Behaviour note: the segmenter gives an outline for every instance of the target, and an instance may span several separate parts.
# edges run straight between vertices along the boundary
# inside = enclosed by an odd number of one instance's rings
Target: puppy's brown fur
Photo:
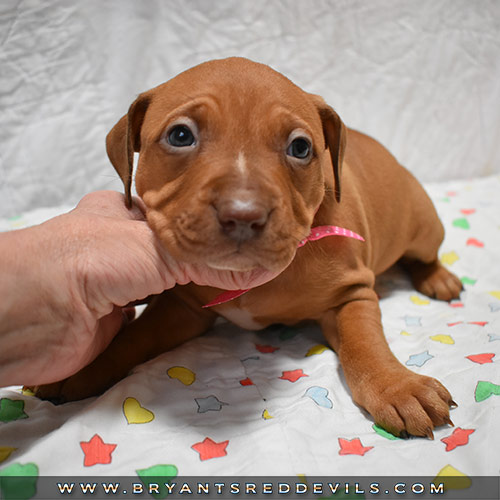
[[[437,380],[416,374],[401,365],[388,348],[382,328],[378,300],[373,288],[375,277],[400,259],[406,265],[419,292],[445,301],[459,296],[462,283],[438,263],[437,254],[444,232],[431,201],[415,178],[378,142],[361,133],[345,128],[337,114],[320,97],[308,94],[269,67],[239,58],[204,63],[141,95],[107,136],[108,155],[125,184],[129,204],[134,150],[140,152],[135,185],[147,208],[147,220],[164,246],[176,258],[232,273],[243,273],[257,269],[283,271],[275,279],[230,302],[208,309],[201,308],[221,291],[195,285],[178,286],[154,298],[142,316],[125,328],[98,359],[68,380],[38,389],[41,396],[77,399],[97,394],[126,375],[133,366],[206,331],[219,314],[244,328],[259,329],[274,323],[294,324],[308,319],[319,323],[326,339],[338,355],[354,400],[372,415],[376,423],[397,435],[432,436],[432,428],[449,422],[449,406],[453,403],[449,393]],[[297,249],[297,244],[315,225],[339,225],[363,235],[365,242],[339,237],[326,238]],[[169,144],[169,134],[178,124],[190,127],[196,143],[183,148]],[[290,144],[298,137],[309,141],[313,152],[305,159],[290,154]]]

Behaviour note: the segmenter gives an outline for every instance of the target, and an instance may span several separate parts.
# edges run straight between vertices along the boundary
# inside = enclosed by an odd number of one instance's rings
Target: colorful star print
[[[308,375],[303,373],[303,369],[295,369],[297,370],[287,371],[283,371],[281,377],[279,377],[280,379],[287,380],[293,383],[297,381],[299,379],[303,377],[308,377]]]
[[[85,456],[84,461],[84,466],[89,467],[98,464],[107,464],[111,463],[112,459],[111,455],[118,444],[105,443],[99,435],[95,434],[89,442],[79,442]]]
[[[195,398],[195,401],[198,406],[197,413],[205,413],[209,411],[220,411],[223,405],[228,405],[228,403],[223,402],[219,400],[216,396],[212,395],[204,398]]]
[[[494,353],[481,353],[483,354],[479,354],[466,356],[466,358],[473,362],[480,364],[485,364],[494,362],[492,360],[495,355]]]
[[[457,427],[450,436],[441,439],[442,442],[446,444],[446,450],[447,452],[451,451],[457,447],[462,446],[468,444],[469,440],[469,436],[476,431],[473,429],[464,429]]]
[[[218,443],[207,437],[202,442],[196,443],[190,447],[198,452],[200,456],[200,460],[206,460],[214,458],[222,457],[227,455],[226,448],[230,440],[228,440]]]
[[[416,366],[420,367],[424,365],[427,361],[433,358],[435,356],[430,355],[428,351],[425,351],[419,354],[411,355],[406,363],[407,366]]]
[[[342,438],[338,438],[339,443],[340,447],[339,455],[358,455],[362,456],[373,448],[372,446],[367,447],[363,446],[359,438],[355,438],[351,440],[344,439]]]
[[[28,418],[28,416],[24,411],[24,404],[25,404],[23,400],[14,400],[7,398],[2,398],[0,401],[0,422],[9,422],[17,420],[22,419]]]

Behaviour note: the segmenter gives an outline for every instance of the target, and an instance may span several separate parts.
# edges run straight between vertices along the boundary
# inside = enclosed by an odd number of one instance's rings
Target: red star
[[[469,435],[476,431],[473,429],[464,429],[457,427],[450,436],[441,439],[442,442],[446,444],[446,450],[447,452],[451,451],[457,447],[468,444],[469,440]]]
[[[308,377],[308,375],[303,373],[303,369],[295,369],[297,370],[287,371],[283,371],[281,377],[279,377],[280,379],[287,380],[293,383],[295,382],[302,377]]]
[[[116,448],[117,444],[112,444],[104,443],[101,437],[96,433],[89,442],[79,442],[85,456],[84,461],[84,466],[92,466],[96,464],[109,464],[112,460],[111,454]]]
[[[251,379],[247,377],[246,379],[240,380],[240,384],[243,386],[247,386],[254,385],[252,380]]]
[[[472,361],[473,362],[480,364],[493,363],[492,358],[496,356],[495,355],[494,353],[481,353],[483,354],[479,354],[466,356],[466,358]]]
[[[359,438],[356,438],[351,440],[347,440],[342,438],[338,438],[339,444],[341,448],[339,452],[340,455],[358,455],[363,456],[367,452],[373,448],[372,446],[366,447],[363,446]]]
[[[274,347],[269,345],[265,345],[255,344],[257,350],[262,353],[272,353],[279,349],[279,347]]]
[[[207,437],[203,441],[195,444],[190,447],[200,454],[200,460],[205,460],[220,457],[227,456],[226,448],[230,440],[228,440],[218,443],[215,442],[211,439]]]

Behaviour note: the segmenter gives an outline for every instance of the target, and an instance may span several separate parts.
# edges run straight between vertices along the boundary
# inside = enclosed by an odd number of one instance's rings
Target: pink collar
[[[356,233],[350,230],[336,226],[327,225],[325,226],[319,226],[312,228],[308,237],[304,239],[298,244],[298,248],[302,247],[309,241],[315,241],[328,236],[342,236],[356,239],[361,241],[365,241],[363,237]],[[243,290],[233,290],[225,291],[220,294],[213,300],[202,307],[205,308],[216,306],[239,297],[249,291],[251,289],[245,289]]]

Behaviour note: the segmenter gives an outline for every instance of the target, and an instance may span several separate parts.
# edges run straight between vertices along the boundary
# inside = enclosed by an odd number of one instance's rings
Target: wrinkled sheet
[[[447,229],[439,259],[461,278],[465,288],[459,300],[448,303],[431,300],[413,290],[406,275],[394,268],[377,280],[386,335],[396,357],[413,371],[438,378],[447,386],[459,406],[450,413],[456,428],[445,426],[435,430],[435,439],[395,439],[375,427],[370,417],[352,402],[336,355],[327,347],[317,327],[274,327],[261,332],[245,331],[223,322],[207,334],[136,368],[131,375],[99,397],[58,406],[21,393],[18,387],[0,390],[0,472],[18,464],[35,469],[39,475],[71,475],[136,476],[136,471],[162,465],[161,471],[186,475],[411,475],[436,476],[440,474],[499,475],[500,457],[500,269],[498,262],[500,243],[500,176],[490,178],[430,184],[426,186]],[[0,229],[14,228],[37,222],[50,213],[36,211],[1,220]]]
[[[309,92],[320,94],[336,109],[347,125],[376,137],[423,182],[489,175],[500,172],[500,2],[493,0],[402,1],[398,0],[303,0],[297,1],[233,0],[121,0],[104,2],[100,0],[3,0],[0,5],[0,216],[9,217],[33,208],[75,204],[86,192],[104,188],[121,189],[120,183],[105,155],[104,138],[138,94],[205,60],[238,55],[271,65]]]

